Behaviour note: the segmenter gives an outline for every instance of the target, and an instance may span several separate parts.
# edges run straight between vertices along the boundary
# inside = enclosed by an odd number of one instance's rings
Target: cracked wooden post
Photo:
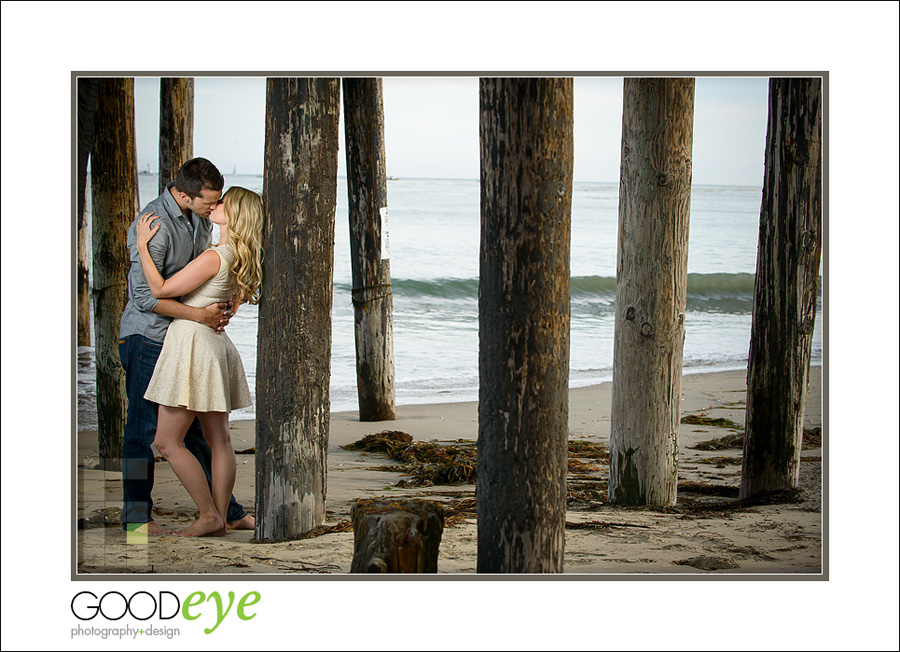
[[[609,487],[610,503],[634,505],[673,505],[677,495],[678,430],[680,426],[681,385],[686,297],[688,241],[692,169],[692,144],[694,79],[648,78],[625,79],[619,201]]]
[[[194,78],[172,78],[162,77],[160,81],[159,153],[158,187],[160,195],[164,192],[167,184],[175,180],[178,171],[184,163],[193,158],[194,100]]]
[[[267,80],[264,197],[266,215],[263,238],[265,254],[259,313],[256,395],[256,539],[262,542],[289,539],[325,523],[326,469],[330,408],[331,323],[340,92],[339,79],[271,78]]]
[[[797,487],[799,483],[799,463],[818,290],[818,281],[822,242],[821,80],[817,78],[772,78],[770,82],[765,164],[748,372],[748,387],[740,498]]]
[[[127,278],[129,259],[126,241],[128,228],[139,210],[135,134],[133,78],[103,78],[98,80],[98,100],[91,153],[93,282],[95,348],[99,448],[102,468],[109,470],[121,469],[121,453],[127,402],[124,371],[119,357],[118,338],[121,317],[127,300]]]
[[[352,573],[437,573],[439,548],[444,524],[443,506],[438,502],[416,499],[406,499],[391,501],[373,500],[358,500],[351,511],[354,534],[354,554],[350,569]]]
[[[90,303],[91,299],[90,278],[91,251],[89,234],[90,230],[89,212],[86,207],[87,177],[88,162],[93,142],[94,124],[98,101],[99,83],[98,78],[77,78],[77,155],[78,159],[77,180],[77,265],[77,340],[79,348],[91,346],[90,333]]]
[[[381,78],[345,79],[341,80],[343,85],[347,178],[349,206],[352,294],[355,316],[355,334],[359,417],[361,421],[386,421],[395,419],[395,397],[391,283],[387,225],[387,203],[382,82]]]
[[[570,239],[573,157],[573,83],[571,79],[482,79],[480,83],[481,243],[479,303],[479,422],[477,479],[478,573],[539,573],[563,571],[566,500],[570,302]]]

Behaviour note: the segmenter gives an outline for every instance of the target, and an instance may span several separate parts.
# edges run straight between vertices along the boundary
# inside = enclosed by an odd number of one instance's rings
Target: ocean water
[[[393,292],[396,401],[398,405],[478,400],[478,294],[480,198],[478,180],[400,178],[388,182],[389,225]],[[745,368],[748,358],[761,187],[695,186],[692,191],[688,269],[688,299],[685,323],[684,373]],[[607,381],[612,378],[618,185],[613,183],[574,183],[571,262],[572,274],[570,385],[575,388]],[[338,180],[336,221],[331,393],[331,411],[357,410],[357,405],[346,180]],[[242,306],[226,330],[241,354],[252,392],[255,385],[258,310],[255,306]],[[78,363],[79,429],[95,428],[92,349],[81,348]],[[236,184],[261,192],[262,176],[226,176],[226,188]],[[157,196],[157,176],[140,175],[141,204]],[[813,340],[812,360],[815,365],[822,361],[821,298]],[[253,407],[234,412],[232,419],[255,418]]]

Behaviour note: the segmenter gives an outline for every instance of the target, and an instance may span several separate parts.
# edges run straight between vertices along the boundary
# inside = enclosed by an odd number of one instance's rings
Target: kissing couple
[[[125,372],[128,404],[122,454],[124,504],[121,519],[127,531],[184,536],[225,536],[229,529],[254,529],[255,521],[232,496],[236,475],[236,461],[229,430],[229,412],[253,404],[241,359],[225,328],[242,303],[258,304],[262,270],[263,205],[260,195],[242,187],[231,187],[223,195],[224,177],[208,159],[195,158],[185,163],[159,197],[147,204],[128,229],[127,244],[131,261],[127,285],[128,297],[120,325],[119,354]],[[187,528],[173,533],[152,520],[154,461],[152,443],[165,458],[197,506],[199,518]],[[219,242],[212,246],[213,223],[219,227]]]

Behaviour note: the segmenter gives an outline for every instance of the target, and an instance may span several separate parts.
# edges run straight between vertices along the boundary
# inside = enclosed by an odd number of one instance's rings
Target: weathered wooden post
[[[387,226],[387,203],[382,82],[381,78],[351,79],[346,78],[342,80],[344,100],[344,115],[350,231],[351,266],[353,287],[352,298],[355,314],[355,332],[359,417],[361,421],[395,420],[395,401],[391,281]]]
[[[118,354],[118,336],[121,317],[126,301],[129,260],[126,243],[127,229],[139,210],[136,157],[133,78],[100,78],[98,82],[98,102],[94,126],[94,144],[91,151],[93,281],[95,352],[99,444],[102,469],[117,470],[121,467],[121,451],[127,401],[125,389],[125,376]]]
[[[76,82],[77,86],[77,182],[77,271],[77,346],[86,347],[90,346],[90,266],[91,255],[89,233],[89,216],[86,209],[87,175],[88,160],[93,143],[94,122],[98,101],[98,78],[78,78]]]
[[[480,81],[481,241],[479,304],[479,421],[477,477],[478,549],[477,571],[481,573],[526,573],[559,572],[563,570],[567,459],[570,304],[570,241],[573,153],[573,81],[569,79],[492,79]]]
[[[177,172],[185,162],[193,158],[194,94],[194,78],[172,78],[162,77],[160,81],[159,163],[158,178],[159,193],[162,194],[167,184],[175,180]]]
[[[437,573],[439,549],[444,523],[443,507],[439,502],[416,499],[405,499],[390,501],[371,499],[357,501],[351,511],[354,534],[354,555],[351,565],[351,573]]]
[[[326,465],[330,410],[329,390],[331,349],[331,323],[340,90],[339,79],[271,78],[267,80],[264,197],[266,216],[264,231],[265,257],[259,314],[256,395],[256,540],[264,541],[284,540],[298,535],[325,523]]]
[[[670,505],[676,502],[682,366],[686,299],[688,241],[691,188],[694,79],[630,78],[624,80],[623,120],[620,179],[610,456],[609,498],[612,503],[636,505]]]
[[[819,78],[772,78],[770,82],[765,164],[748,372],[748,387],[741,488],[741,497],[745,498],[798,486],[800,453],[817,298],[822,241],[821,82]]]

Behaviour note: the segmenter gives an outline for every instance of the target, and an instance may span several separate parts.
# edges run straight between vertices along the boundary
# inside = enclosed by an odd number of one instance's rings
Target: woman
[[[158,425],[154,443],[161,454],[166,458],[197,506],[199,519],[176,536],[223,536],[227,534],[225,517],[235,480],[236,462],[230,438],[228,416],[231,410],[251,405],[251,397],[239,354],[228,336],[192,321],[176,319],[170,325],[145,398],[159,404]],[[208,218],[220,227],[220,242],[201,254],[182,270],[168,279],[163,279],[150,257],[148,243],[159,230],[152,213],[144,214],[137,223],[137,245],[146,279],[155,298],[181,297],[184,304],[203,307],[211,303],[232,300],[236,311],[241,302],[258,303],[262,269],[262,201],[259,195],[244,188],[232,187],[225,194]],[[212,492],[197,460],[183,445],[184,438],[195,417],[199,418],[204,436],[212,451]]]

